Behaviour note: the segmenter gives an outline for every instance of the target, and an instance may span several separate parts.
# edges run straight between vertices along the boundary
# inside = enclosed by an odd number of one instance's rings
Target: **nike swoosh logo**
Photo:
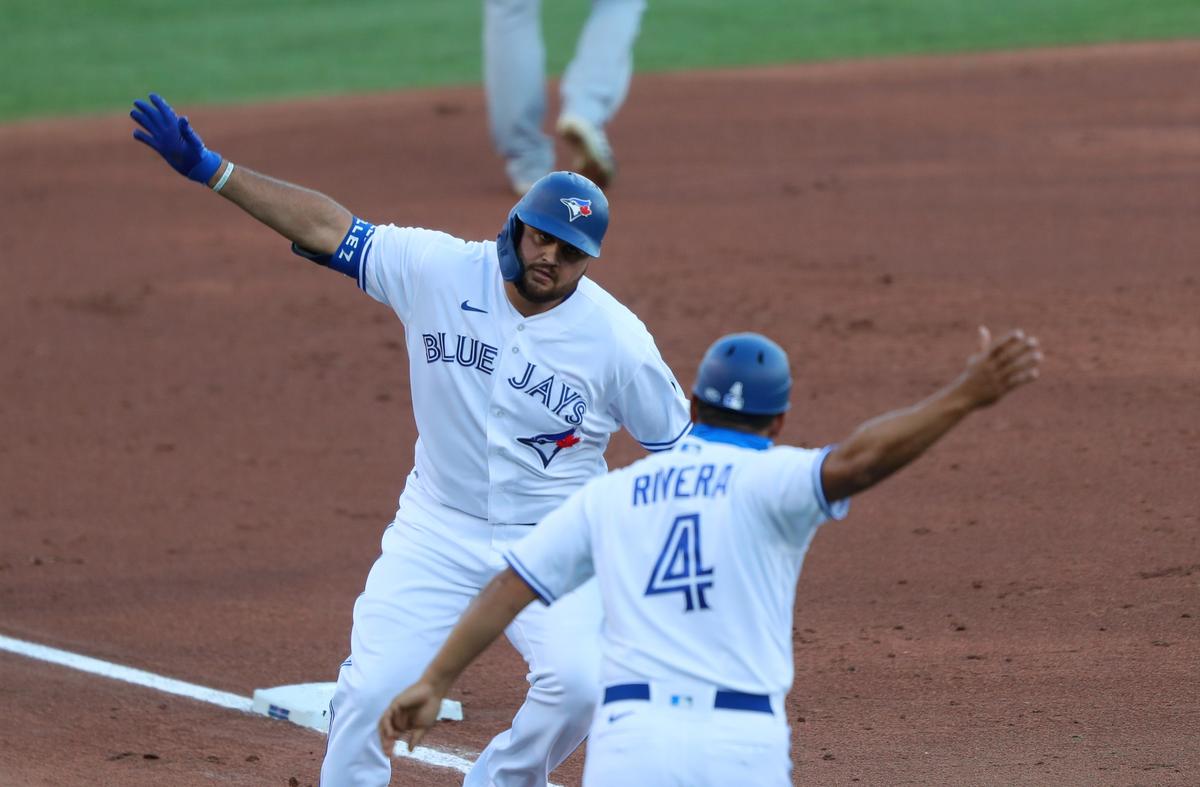
[[[486,310],[474,307],[469,304],[469,300],[464,300],[460,306],[462,310],[472,312],[487,313]]]
[[[608,719],[609,723],[613,723],[634,713],[634,711],[628,711],[616,714],[611,714]]]

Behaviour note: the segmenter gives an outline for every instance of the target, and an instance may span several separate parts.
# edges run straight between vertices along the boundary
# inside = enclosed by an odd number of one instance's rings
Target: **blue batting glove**
[[[139,99],[134,101],[135,109],[129,114],[142,128],[133,130],[133,137],[152,148],[168,162],[176,171],[194,181],[206,184],[217,170],[221,161],[220,155],[206,148],[200,138],[190,126],[187,117],[178,117],[170,105],[159,95],[150,93],[150,103]]]

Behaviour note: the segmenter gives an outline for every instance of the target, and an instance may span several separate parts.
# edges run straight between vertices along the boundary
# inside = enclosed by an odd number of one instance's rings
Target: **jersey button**
[[[512,349],[512,353],[514,353],[514,354],[519,352],[519,348],[517,346],[513,346]]]
[[[504,410],[498,408],[493,411],[495,416],[499,417],[503,417],[505,413]]]
[[[517,327],[518,332],[519,331],[524,331],[525,329],[525,325],[520,323]]]

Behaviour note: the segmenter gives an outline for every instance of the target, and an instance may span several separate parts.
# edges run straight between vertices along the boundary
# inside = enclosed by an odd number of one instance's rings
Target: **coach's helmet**
[[[761,334],[753,333],[737,333],[721,337],[707,350],[699,366],[693,394],[698,400],[712,406],[750,415],[776,415],[789,410],[789,396],[792,382],[787,354],[779,345]]]
[[[518,222],[531,226],[579,249],[591,257],[599,257],[602,243],[609,221],[608,201],[599,187],[586,177],[573,172],[557,171],[547,175],[538,180],[511,210],[505,225],[497,238],[497,248],[502,275],[505,280],[514,281],[522,277],[523,265],[517,250],[519,231]]]

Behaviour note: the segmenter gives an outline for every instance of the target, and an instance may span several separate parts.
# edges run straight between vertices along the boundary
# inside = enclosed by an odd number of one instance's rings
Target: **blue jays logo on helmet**
[[[609,211],[607,199],[599,187],[586,177],[573,172],[559,171],[550,173],[537,181],[512,209],[505,224],[497,238],[497,251],[502,275],[508,282],[520,279],[524,267],[518,252],[519,224],[524,223],[579,249],[589,256],[595,258],[600,256],[602,242],[609,223]],[[576,222],[581,216],[589,220]]]
[[[701,401],[713,406],[750,415],[775,415],[789,410],[789,398],[792,381],[787,354],[780,346],[766,337],[755,333],[741,333],[724,336],[709,348],[702,359],[692,393]]]
[[[575,427],[562,432],[541,434],[526,438],[517,438],[518,442],[528,446],[536,452],[541,460],[545,469],[561,450],[578,444],[581,440],[575,433]]]
[[[568,221],[573,223],[577,218],[584,217],[588,217],[592,215],[591,204],[591,200],[584,199],[576,197],[564,197],[559,201],[568,208],[570,215]]]

